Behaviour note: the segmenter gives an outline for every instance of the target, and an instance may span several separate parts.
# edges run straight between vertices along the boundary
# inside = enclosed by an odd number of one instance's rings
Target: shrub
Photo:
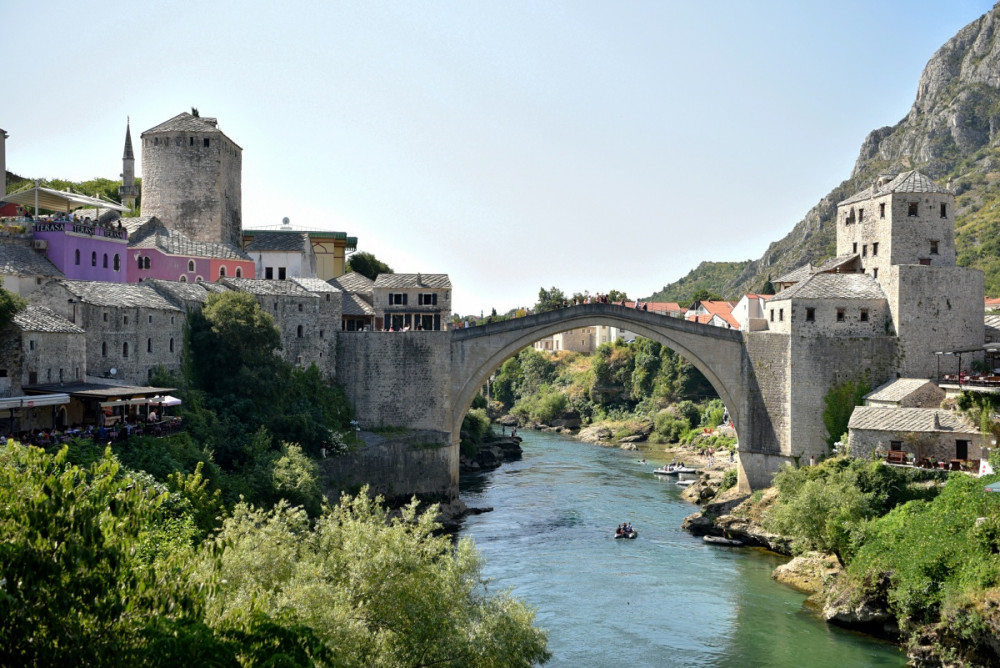
[[[735,468],[729,468],[724,472],[721,484],[720,491],[725,491],[735,486],[738,482],[738,470]]]

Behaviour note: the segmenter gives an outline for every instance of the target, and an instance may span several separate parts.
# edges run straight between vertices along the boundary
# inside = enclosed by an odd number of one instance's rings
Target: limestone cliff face
[[[920,77],[917,96],[907,116],[894,126],[875,129],[865,138],[850,177],[821,199],[785,237],[771,244],[762,257],[743,265],[713,288],[729,298],[757,290],[767,281],[811,261],[816,263],[835,254],[835,204],[868,185],[881,173],[892,173],[915,168],[938,180],[954,180],[953,187],[958,195],[968,192],[975,196],[977,187],[984,190],[989,185],[975,175],[1000,170],[1000,9],[999,5],[962,29],[933,55]],[[680,282],[667,286],[651,298],[682,298]],[[981,196],[958,201],[958,224],[965,210],[983,205]],[[977,232],[966,239],[959,237],[960,251],[962,243],[983,244],[983,235]],[[988,293],[991,267],[978,263],[974,257],[963,264],[982,267],[987,273]],[[690,284],[700,269],[696,269],[684,281]]]

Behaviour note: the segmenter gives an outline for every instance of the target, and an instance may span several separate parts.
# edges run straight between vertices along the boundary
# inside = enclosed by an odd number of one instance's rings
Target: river
[[[484,572],[492,591],[510,589],[537,610],[536,624],[549,631],[550,667],[610,666],[823,667],[905,666],[905,655],[892,645],[831,626],[804,606],[805,596],[770,579],[771,570],[786,559],[763,550],[709,546],[679,528],[684,517],[698,509],[680,498],[680,489],[672,479],[655,477],[650,471],[661,462],[640,463],[636,453],[586,444],[557,435],[523,431],[524,458],[491,472],[462,477],[461,496],[470,507],[493,507],[494,511],[468,517],[457,535],[471,537],[486,560]],[[636,540],[613,540],[614,527],[627,519],[640,532]]]

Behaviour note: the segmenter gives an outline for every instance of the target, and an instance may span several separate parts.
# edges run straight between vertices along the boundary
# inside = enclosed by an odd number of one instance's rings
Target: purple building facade
[[[34,223],[33,236],[35,248],[44,252],[49,260],[64,274],[67,279],[119,283],[128,283],[127,243],[128,235],[126,228],[114,225],[101,225],[70,221],[38,221]]]

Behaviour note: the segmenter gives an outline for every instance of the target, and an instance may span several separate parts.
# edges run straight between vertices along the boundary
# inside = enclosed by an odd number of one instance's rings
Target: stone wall
[[[355,409],[356,416],[362,427],[397,426],[436,431],[447,430],[451,425],[450,332],[338,332],[337,339],[336,379],[344,388]]]
[[[419,431],[385,440],[373,434],[364,434],[366,443],[355,451],[344,455],[319,460],[325,482],[326,492],[331,501],[336,501],[338,492],[354,493],[364,485],[369,485],[372,493],[382,495],[392,503],[406,502],[414,494],[428,499],[452,500],[457,497],[457,480],[453,480],[450,474],[455,449],[449,444],[449,434],[435,431]]]
[[[29,331],[23,332],[16,330],[17,338],[22,345],[20,386],[30,385],[33,373],[37,384],[69,382],[84,382],[87,374],[86,357],[86,336],[82,333]]]
[[[741,483],[755,489],[769,485],[771,476],[784,463],[814,456],[818,459],[828,454],[827,433],[822,417],[827,391],[841,382],[867,376],[873,388],[895,375],[896,345],[894,337],[802,337],[770,332],[743,332],[745,349],[744,376],[746,385],[744,428],[740,429]]]
[[[797,298],[793,299],[771,299],[767,305],[769,331],[787,334],[794,331],[796,336],[841,337],[874,336],[887,334],[889,316],[885,299],[850,299],[845,297],[820,299]],[[812,308],[812,321],[807,317]]]
[[[982,346],[984,342],[983,309],[984,279],[981,271],[957,267],[941,267],[913,265],[893,266],[889,272],[887,291],[895,332],[899,338],[900,364],[898,371],[901,377],[935,378],[937,373],[957,373],[958,358],[953,356],[936,356],[935,352]]]

